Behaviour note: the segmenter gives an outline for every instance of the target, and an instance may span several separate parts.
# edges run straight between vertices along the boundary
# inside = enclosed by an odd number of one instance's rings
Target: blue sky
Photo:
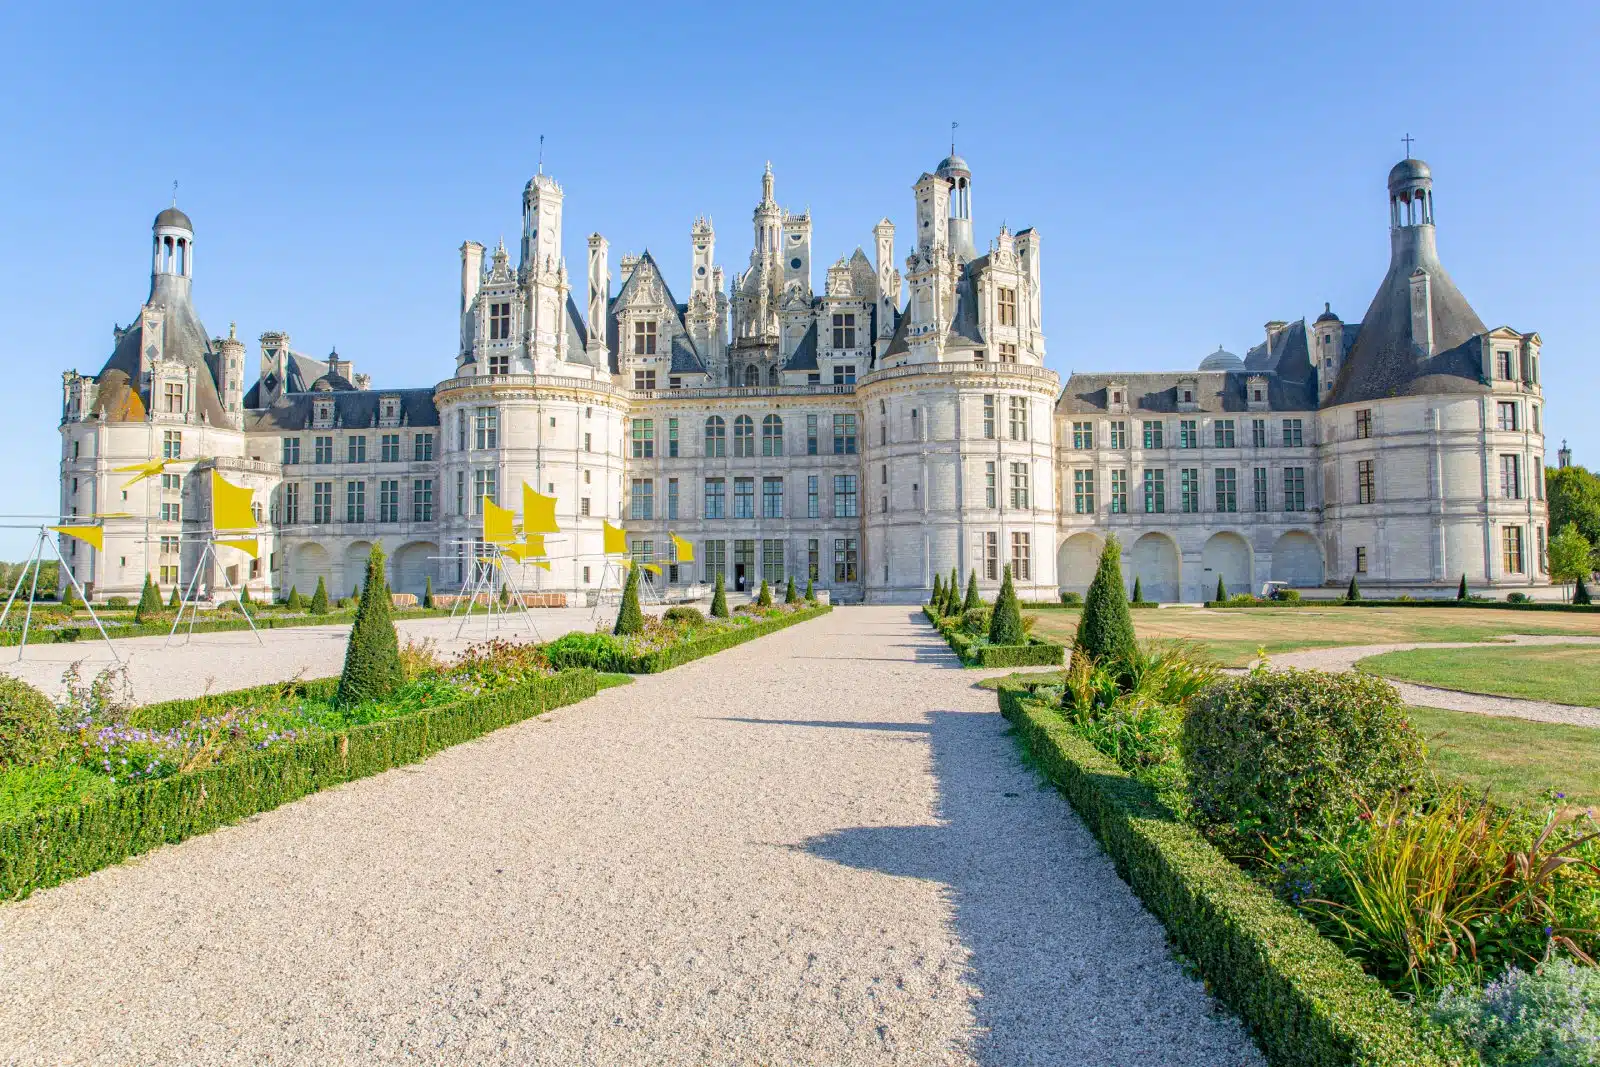
[[[254,339],[266,329],[288,330],[297,349],[321,356],[335,344],[379,385],[428,385],[450,375],[455,347],[460,242],[516,240],[520,192],[546,135],[545,166],[565,187],[568,267],[581,288],[586,233],[604,232],[614,256],[649,247],[679,291],[687,289],[689,224],[698,213],[715,217],[719,260],[730,272],[746,261],[762,163],[773,161],[780,203],[814,212],[814,284],[831,260],[871,241],[871,225],[886,215],[909,234],[912,181],[946,154],[951,121],[974,172],[974,225],[982,243],[1002,222],[1042,232],[1048,364],[1057,370],[1188,368],[1219,344],[1242,355],[1270,320],[1315,316],[1325,300],[1350,321],[1362,315],[1388,263],[1384,179],[1408,131],[1435,174],[1440,257],[1486,323],[1541,331],[1550,436],[1569,438],[1580,463],[1600,464],[1600,370],[1583,323],[1600,284],[1596,262],[1600,7],[1576,4],[1074,5],[498,5],[276,5],[12,5],[0,21],[8,52],[0,81],[0,211],[8,252],[0,260],[0,354],[10,374],[11,416],[0,421],[0,449],[16,458],[2,510],[31,513],[55,508],[61,370],[97,372],[110,352],[112,324],[130,321],[148,290],[148,227],[176,181],[197,230],[195,304],[210,332]],[[0,530],[0,557],[16,557],[27,545]]]

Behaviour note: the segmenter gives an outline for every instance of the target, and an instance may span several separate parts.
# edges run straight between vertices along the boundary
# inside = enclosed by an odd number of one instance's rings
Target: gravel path
[[[1168,955],[1162,929],[1133,896],[1063,799],[1022,767],[992,694],[976,689],[937,636],[906,608],[849,608],[452,749],[427,761],[328,792],[0,908],[0,1063],[890,1064],[1257,1065],[1263,1062],[1241,1030]]]
[[[1464,692],[1390,679],[1404,701],[1411,705],[1552,723],[1600,727],[1600,709],[1596,709],[1525,699]],[[1333,647],[1272,655],[1270,662],[1274,667],[1294,667],[1338,671],[1351,670],[1359,660],[1384,653],[1424,648],[1482,648],[1485,642],[1447,642]],[[1498,644],[1547,645],[1600,644],[1600,637],[1545,635],[1513,635],[1493,642]]]

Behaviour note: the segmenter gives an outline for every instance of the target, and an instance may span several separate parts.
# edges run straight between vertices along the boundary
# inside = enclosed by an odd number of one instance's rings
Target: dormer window
[[[1123,401],[1123,393],[1119,390],[1113,391],[1112,402],[1116,404],[1121,404]]]
[[[1187,403],[1193,403],[1193,390],[1189,389],[1184,389],[1182,392],[1182,402]]]
[[[1016,326],[1016,289],[1000,287],[997,294],[998,308],[998,325],[1003,326]]]
[[[164,410],[168,413],[180,414],[184,412],[184,384],[177,382],[167,382],[164,387]]]
[[[380,401],[380,418],[383,423],[390,425],[398,424],[400,410],[398,397],[386,396]]]
[[[657,350],[657,324],[655,320],[642,320],[634,323],[634,341],[633,354],[637,356],[654,355]]]
[[[333,403],[331,399],[320,399],[315,402],[314,409],[314,418],[317,424],[321,426],[331,425],[333,418]]]
[[[852,313],[836,313],[832,316],[833,326],[833,343],[832,347],[836,350],[847,350],[856,348],[856,316]]]
[[[511,302],[494,302],[489,305],[489,337],[490,341],[507,340],[511,337]]]

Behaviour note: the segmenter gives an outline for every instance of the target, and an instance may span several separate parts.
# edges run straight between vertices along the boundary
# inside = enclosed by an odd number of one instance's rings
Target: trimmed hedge
[[[699,658],[713,654],[787,627],[827,614],[833,610],[831,605],[817,605],[759,621],[743,627],[727,630],[693,641],[686,642],[631,658],[621,669],[624,673],[637,674],[659,673]]]
[[[1446,1035],[1426,1025],[1303,918],[1252,881],[1197,832],[1175,820],[1148,786],[1135,780],[1071,729],[1054,709],[1029,699],[1025,688],[1004,685],[998,693],[1002,713],[1014,725],[1038,767],[1070,800],[1129,885],[1165,926],[1172,940],[1198,967],[1213,993],[1247,1022],[1271,1063],[1299,1067],[1468,1067],[1477,1057]]]
[[[0,897],[19,899],[30,893],[94,871],[165,844],[174,843],[298,799],[325,788],[418,761],[451,746],[593,695],[599,687],[596,671],[572,670],[480,697],[291,742],[199,771],[126,787],[82,806],[57,809],[0,825]],[[178,702],[161,705],[169,714]]]
[[[49,628],[39,625],[36,611],[35,624],[29,631],[28,644],[50,644],[99,639],[99,633],[92,620],[85,619],[60,628]],[[353,621],[354,613],[279,617],[254,613],[250,616],[260,630],[335,625]],[[171,620],[164,623],[105,626],[112,640],[133,637],[166,636],[172,632]],[[194,634],[242,631],[251,629],[243,617],[197,621],[192,630]],[[450,611],[443,609],[409,609],[393,611],[393,618],[399,620],[450,616]],[[14,647],[20,643],[21,629],[8,627],[0,632],[0,647]],[[190,633],[190,626],[186,623],[178,628],[179,635]]]
[[[931,606],[924,605],[922,612],[967,667],[990,668],[1025,666],[1062,666],[1066,647],[1029,637],[1026,645],[977,645],[973,637],[961,631],[959,618],[940,619]]]

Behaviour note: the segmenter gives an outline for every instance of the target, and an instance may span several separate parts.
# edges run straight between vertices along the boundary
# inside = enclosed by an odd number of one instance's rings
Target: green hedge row
[[[87,620],[56,628],[48,628],[35,624],[28,632],[28,644],[70,643],[77,641],[99,640],[99,632],[92,621]],[[283,629],[307,626],[348,624],[355,618],[352,610],[319,615],[280,617],[265,615],[252,616],[257,629]],[[173,631],[169,622],[107,626],[107,633],[113,640],[132,637],[166,636]],[[191,632],[195,634],[243,631],[250,629],[248,623],[241,617],[196,621]],[[392,617],[397,620],[450,616],[447,610],[412,609],[395,611]],[[22,641],[20,625],[14,629],[9,626],[0,632],[0,647],[14,647]],[[186,622],[178,631],[180,636],[191,631]]]
[[[300,698],[331,699],[337,689],[338,677],[271,683],[196,697],[154,703],[134,709],[129,716],[129,725],[149,729],[169,729],[203,715],[213,709],[239,708],[260,701],[266,701],[284,697]]]
[[[787,627],[827,614],[833,610],[831,605],[817,605],[756,622],[737,629],[728,630],[694,641],[686,642],[631,658],[621,669],[624,673],[637,674],[659,673],[699,658],[713,654]]]
[[[1065,646],[1029,637],[1028,644],[999,646],[978,644],[971,636],[963,633],[955,623],[936,617],[931,607],[924,604],[923,611],[925,616],[956,653],[966,667],[993,668],[1023,666],[1062,666],[1065,653]]]
[[[1251,880],[1194,830],[1176,821],[1151,791],[1072,731],[1055,710],[1029,699],[1026,689],[1008,685],[999,690],[1000,707],[1046,775],[1066,795],[1134,891],[1162,922],[1176,945],[1195,962],[1214,994],[1248,1023],[1271,1063],[1299,1067],[1441,1067],[1476,1064],[1476,1056],[1424,1024],[1303,918]]]
[[[419,761],[439,751],[557,707],[583,700],[597,692],[597,673],[586,669],[566,671],[492,694],[289,743],[199,771],[118,789],[108,796],[77,807],[56,809],[0,825],[0,897],[21,899],[33,891],[89,873],[157,847],[203,833],[335,785]]]

